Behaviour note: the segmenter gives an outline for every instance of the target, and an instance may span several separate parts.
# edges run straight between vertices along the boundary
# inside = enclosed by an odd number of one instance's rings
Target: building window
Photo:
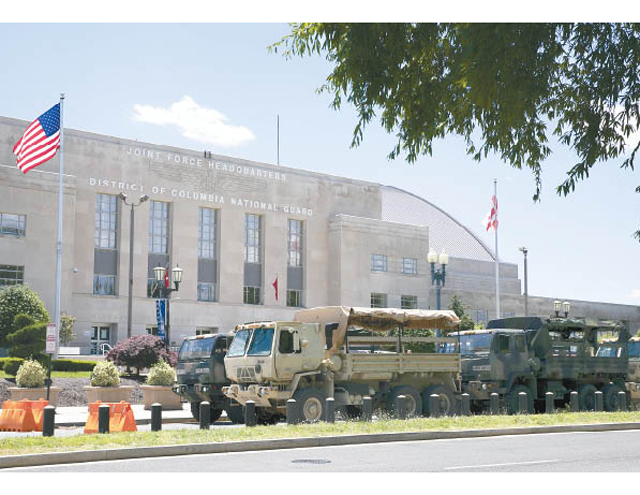
[[[219,331],[218,327],[197,327],[196,330],[196,336],[200,335],[215,334],[219,333]]]
[[[102,249],[116,249],[117,217],[117,196],[105,194],[96,194],[95,224],[94,241],[94,247]]]
[[[417,309],[418,307],[417,300],[417,296],[409,295],[401,295],[401,309]]]
[[[302,267],[302,262],[303,222],[300,220],[288,219],[288,266],[293,267]]]
[[[147,334],[157,336],[158,334],[158,327],[154,325],[147,325],[146,328]]]
[[[387,306],[387,294],[379,293],[371,293],[371,307],[374,308],[386,308]]]
[[[402,258],[402,264],[401,268],[403,274],[409,274],[416,275],[417,273],[417,259],[409,258]]]
[[[261,263],[261,216],[254,214],[246,214],[245,219],[245,263]]]
[[[23,237],[26,235],[26,215],[13,214],[7,213],[0,213],[0,235]]]
[[[287,306],[294,307],[302,307],[302,290],[287,290]]]
[[[100,275],[94,274],[93,287],[93,294],[98,295],[116,295],[115,288],[115,276],[109,275]]]
[[[90,354],[104,354],[110,350],[110,326],[102,325],[92,325],[91,330],[91,337],[90,341],[91,345]]]
[[[256,287],[244,286],[244,304],[252,304],[257,305],[261,304],[260,295],[261,289],[260,287]]]
[[[387,270],[387,258],[385,255],[375,254],[371,254],[371,271],[386,272]]]
[[[198,282],[197,290],[198,289],[197,295],[197,299],[200,301],[215,302],[215,284],[206,282]]]
[[[488,310],[477,309],[476,312],[476,322],[479,323],[484,323],[488,322]]]
[[[198,217],[198,257],[204,259],[216,259],[216,210],[209,208],[199,208]]]
[[[6,286],[21,285],[24,283],[24,266],[4,265],[0,265],[0,287]]]
[[[508,318],[515,317],[515,313],[514,311],[510,311],[508,312],[504,312],[503,317],[504,318]]]
[[[149,208],[149,240],[148,249],[149,253],[164,254],[168,254],[169,226],[169,204],[164,202],[151,201]]]

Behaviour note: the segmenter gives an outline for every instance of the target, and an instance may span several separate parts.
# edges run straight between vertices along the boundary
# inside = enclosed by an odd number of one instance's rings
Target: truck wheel
[[[439,404],[439,410],[440,414],[447,416],[455,415],[455,397],[452,391],[443,385],[434,385],[426,388],[423,392],[422,396],[423,406],[422,410],[425,416],[431,416],[432,412],[430,408],[430,397],[433,393],[440,397]]]
[[[300,416],[301,421],[306,422],[316,422],[324,419],[325,407],[325,397],[319,390],[309,387],[296,392],[293,397],[296,401]]]
[[[213,423],[218,420],[222,413],[222,409],[214,408],[212,405],[210,408],[210,423]],[[196,421],[199,421],[199,409],[200,403],[190,402],[191,411],[192,415]]]
[[[602,390],[603,394],[603,400],[604,410],[608,412],[618,411],[619,400],[618,393],[623,390],[616,385],[611,383],[604,386]]]
[[[387,410],[391,412],[395,411],[396,400],[398,396],[403,395],[406,397],[406,410],[408,418],[421,416],[423,409],[422,399],[418,390],[411,386],[399,386],[394,388],[393,388],[387,399]]]
[[[511,390],[507,393],[506,398],[506,405],[508,414],[517,414],[519,410],[519,392],[527,392],[527,409],[529,414],[534,413],[534,399],[533,394],[530,388],[525,385],[519,384],[514,386],[513,386]]]
[[[579,403],[580,411],[595,411],[595,392],[597,391],[596,387],[592,384],[584,384],[579,387],[578,391],[579,397]]]
[[[245,408],[239,404],[235,403],[237,404],[232,405],[228,405],[225,409],[226,414],[230,421],[234,424],[244,424],[245,419],[244,416],[245,412]]]

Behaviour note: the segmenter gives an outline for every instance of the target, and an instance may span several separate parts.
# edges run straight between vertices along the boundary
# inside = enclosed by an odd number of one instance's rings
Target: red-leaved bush
[[[168,363],[174,368],[177,364],[177,354],[166,349],[163,342],[159,337],[151,335],[140,335],[118,342],[111,351],[107,354],[106,359],[119,366],[126,366],[127,369],[136,368],[136,373],[139,374],[141,369],[150,367],[161,359]]]

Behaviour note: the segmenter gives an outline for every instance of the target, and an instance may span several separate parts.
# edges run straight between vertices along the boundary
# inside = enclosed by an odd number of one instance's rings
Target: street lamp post
[[[528,249],[525,247],[520,247],[519,250],[523,253],[524,257],[524,296],[525,316],[528,316],[528,280],[527,263],[527,259]]]
[[[436,288],[436,309],[441,310],[441,287],[445,285],[446,273],[446,265],[448,264],[449,258],[448,254],[443,250],[439,257],[434,249],[430,249],[427,259],[430,264],[432,284],[435,284]],[[441,265],[441,269],[436,269],[435,266],[437,260]],[[436,336],[440,337],[440,331],[436,329]]]
[[[127,327],[127,338],[132,337],[132,307],[133,285],[133,269],[134,237],[134,207],[138,206],[148,200],[149,196],[147,194],[140,196],[138,203],[133,202],[129,203],[127,201],[127,196],[123,191],[118,195],[125,205],[131,206],[130,215],[130,232],[129,255],[129,275],[128,298]]]
[[[173,281],[175,288],[165,285],[165,267],[158,266],[153,269],[156,281],[160,283],[157,289],[157,297],[161,299],[166,299],[166,311],[165,334],[165,346],[168,350],[170,346],[170,301],[171,293],[179,290],[179,284],[181,283],[183,271],[177,264],[171,271]]]

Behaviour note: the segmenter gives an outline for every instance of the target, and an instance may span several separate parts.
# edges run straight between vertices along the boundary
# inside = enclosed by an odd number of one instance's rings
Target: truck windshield
[[[270,355],[274,332],[274,328],[259,328],[254,330],[254,335],[247,353],[247,355],[257,356],[264,355]]]
[[[487,333],[485,334],[461,335],[460,338],[460,349],[461,355],[471,355],[479,353],[488,353],[492,342],[493,334],[491,333]]]
[[[252,332],[251,328],[245,330],[241,330],[237,332],[227,352],[227,357],[232,357],[243,356],[248,342]]]
[[[627,348],[628,356],[631,357],[640,357],[640,341],[636,342],[628,342],[627,344]]]
[[[186,361],[200,359],[206,359],[210,357],[215,339],[215,337],[208,337],[199,339],[187,340],[183,341],[182,345],[179,351],[178,359],[182,361]]]

